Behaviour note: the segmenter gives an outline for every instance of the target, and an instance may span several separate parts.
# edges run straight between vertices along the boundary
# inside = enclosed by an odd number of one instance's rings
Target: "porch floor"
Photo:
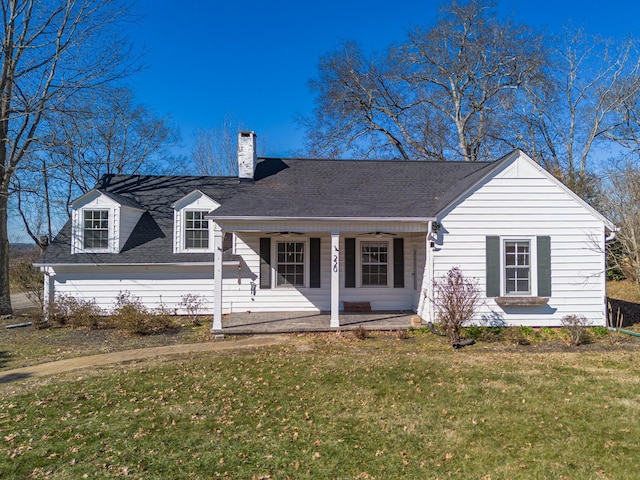
[[[406,329],[411,326],[411,318],[417,315],[413,312],[407,311],[375,312],[364,313],[340,313],[340,328],[330,328],[330,312],[280,312],[258,313],[233,313],[224,315],[222,321],[222,330],[217,330],[213,333],[232,334],[294,333],[301,332],[324,332],[352,330],[361,327],[367,330],[389,330]]]

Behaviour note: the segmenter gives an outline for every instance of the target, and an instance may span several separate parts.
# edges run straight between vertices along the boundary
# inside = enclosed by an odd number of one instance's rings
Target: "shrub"
[[[607,326],[608,338],[611,344],[616,344],[620,342],[622,334],[619,331],[622,327],[624,323],[624,316],[621,312],[620,307],[617,308],[616,314],[614,317],[612,305],[608,301],[608,309]]]
[[[504,336],[506,341],[514,345],[530,345],[531,342],[527,334],[528,330],[526,328],[529,328],[533,334],[533,329],[526,327],[524,330],[521,325],[520,327],[509,327],[505,329]]]
[[[479,291],[476,280],[466,278],[458,267],[453,267],[446,275],[434,280],[434,297],[432,301],[434,305],[437,320],[441,329],[451,342],[459,342],[461,338],[461,328],[470,321],[476,312],[479,304]]]
[[[479,326],[473,325],[462,328],[462,331],[467,338],[473,338],[474,340],[478,340],[484,335],[484,331],[483,333],[484,328]]]
[[[363,326],[360,325],[357,327],[352,331],[354,336],[357,340],[364,340],[367,338],[368,334],[366,330]]]
[[[194,325],[200,325],[199,318],[198,318],[204,306],[208,303],[205,297],[201,295],[197,294],[193,294],[189,293],[182,296],[180,304],[186,311],[190,319]]]
[[[588,331],[589,323],[585,316],[572,314],[564,316],[561,320],[564,329],[568,336],[568,343],[572,346],[576,346],[587,342],[589,338],[589,333]]]
[[[410,335],[408,329],[398,329],[400,330],[396,330],[396,337],[400,340],[406,340],[412,337]]]
[[[70,295],[57,295],[48,309],[48,317],[50,321],[62,325],[68,325],[75,328],[82,327],[97,328],[103,323],[102,310],[96,305],[95,300],[90,300],[74,297]]]
[[[121,292],[117,295],[114,309],[111,318],[113,325],[117,328],[135,335],[146,335],[165,330],[173,326],[172,320],[166,309],[161,305],[158,311],[149,311],[142,303],[140,298],[127,291]]]

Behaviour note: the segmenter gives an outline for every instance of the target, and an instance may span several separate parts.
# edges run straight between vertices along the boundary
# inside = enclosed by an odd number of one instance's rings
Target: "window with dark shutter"
[[[260,238],[260,288],[265,289],[271,288],[271,238]]]
[[[539,236],[537,239],[537,264],[538,286],[538,296],[543,297],[551,297],[551,261],[550,254],[551,256],[550,236]]]
[[[356,288],[356,238],[345,238],[345,250],[344,259],[345,267],[344,265],[345,273],[345,288]]]
[[[321,288],[321,260],[320,258],[321,242],[320,238],[310,238],[309,249],[309,269],[310,279],[309,288]]]
[[[394,288],[404,288],[404,238],[394,238],[393,243],[393,254],[394,276]]]
[[[496,236],[486,236],[486,293],[487,297],[496,297],[500,296],[500,237]]]

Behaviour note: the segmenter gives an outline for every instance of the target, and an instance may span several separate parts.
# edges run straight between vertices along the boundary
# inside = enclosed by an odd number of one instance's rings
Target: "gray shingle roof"
[[[221,204],[230,199],[237,192],[238,180],[234,177],[165,176],[112,175],[103,178],[96,188],[122,204],[142,208],[144,212],[122,250],[119,254],[101,253],[89,253],[71,254],[70,242],[71,222],[67,222],[36,264],[116,264],[212,262],[214,256],[210,253],[173,253],[173,203],[197,189]],[[225,252],[225,261],[233,258],[229,252]]]
[[[321,218],[435,218],[439,212],[496,168],[500,161],[479,163],[457,162],[389,161],[354,160],[320,160],[264,158],[257,165],[254,182],[240,183],[236,177],[162,176],[116,175],[107,176],[95,187],[124,205],[140,208],[145,211],[120,253],[85,253],[72,255],[70,245],[71,223],[67,223],[36,264],[131,264],[213,262],[212,253],[173,253],[173,204],[195,190],[199,190],[222,205],[211,214],[217,219],[236,217]],[[229,251],[225,251],[224,260],[233,259]]]
[[[241,184],[237,194],[212,214],[215,219],[264,216],[288,218],[328,217],[371,218],[387,217],[392,218],[420,218],[433,217],[452,200],[469,188],[495,166],[497,162],[445,162],[346,160],[319,160],[266,158],[258,163],[254,183]]]

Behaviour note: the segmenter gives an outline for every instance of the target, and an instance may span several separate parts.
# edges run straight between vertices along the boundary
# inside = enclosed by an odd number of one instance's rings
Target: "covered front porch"
[[[423,281],[428,272],[432,220],[428,219],[367,219],[262,220],[240,219],[214,222],[214,311],[212,332],[247,333],[269,331],[332,331],[359,327],[385,330],[409,327],[414,312],[423,317]],[[234,254],[240,259],[237,272],[223,274],[222,242],[225,231],[234,234]],[[368,310],[349,309],[348,305],[368,305]],[[278,314],[265,314],[281,310]]]
[[[388,312],[348,313],[340,313],[340,327],[331,327],[331,312],[250,312],[234,313],[223,315],[222,322],[222,329],[212,331],[216,333],[222,333],[229,335],[275,333],[320,332],[347,331],[359,328],[374,331],[388,331],[406,329],[412,326],[412,318],[418,318],[415,313],[408,311],[392,311]]]

